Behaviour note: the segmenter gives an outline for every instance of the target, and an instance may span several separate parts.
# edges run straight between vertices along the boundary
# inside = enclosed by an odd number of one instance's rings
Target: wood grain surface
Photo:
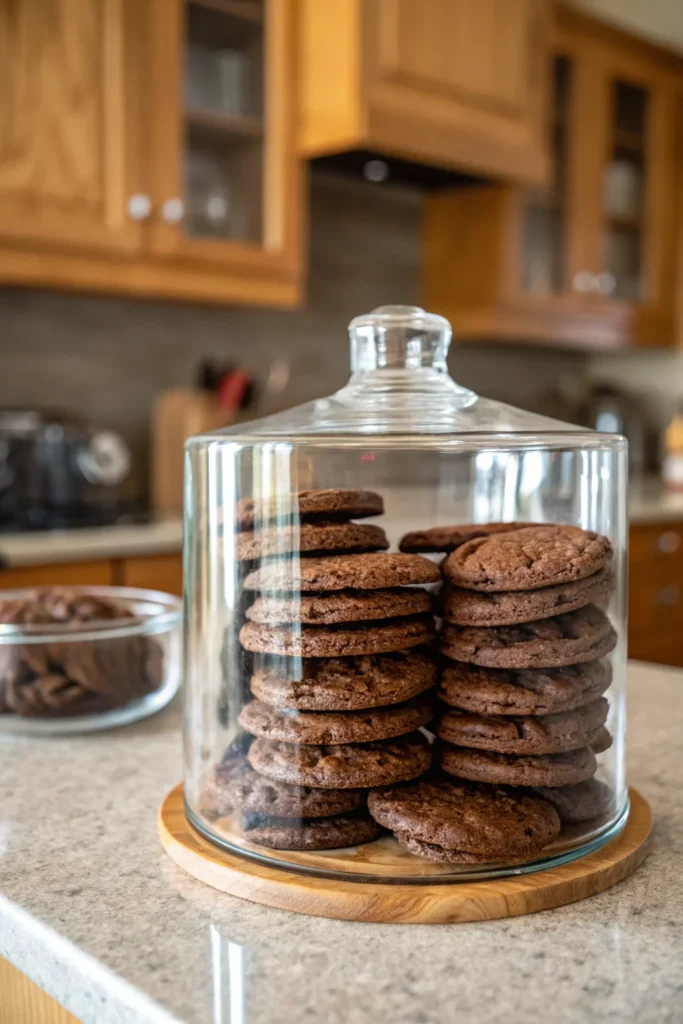
[[[624,831],[600,849],[565,865],[521,876],[472,882],[450,882],[413,884],[380,882],[370,883],[322,878],[253,862],[221,850],[204,839],[186,822],[181,785],[169,792],[160,809],[158,824],[161,843],[174,861],[195,878],[223,892],[267,906],[328,918],[396,923],[439,923],[490,920],[550,909],[597,894],[628,877],[643,862],[650,849],[652,817],[649,805],[636,790],[630,789],[631,811]],[[363,847],[368,869],[375,849],[381,849],[386,839]],[[298,853],[296,863],[301,871],[307,856]],[[311,867],[320,855],[312,854]],[[405,863],[396,872],[404,873]]]
[[[0,1024],[80,1024],[77,1018],[70,1013],[24,974],[0,956]]]

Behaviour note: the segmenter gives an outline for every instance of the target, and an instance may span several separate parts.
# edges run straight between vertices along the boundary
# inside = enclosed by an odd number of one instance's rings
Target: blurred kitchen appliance
[[[79,416],[48,410],[17,409],[0,411],[0,530],[21,530],[105,524],[116,521],[120,514],[122,485],[130,470],[130,452],[124,440],[115,432],[98,428]]]
[[[648,461],[648,420],[642,402],[638,396],[607,383],[596,383],[586,393],[580,405],[577,422],[601,432],[621,434],[626,437],[629,443],[629,471],[632,481],[645,473]]]

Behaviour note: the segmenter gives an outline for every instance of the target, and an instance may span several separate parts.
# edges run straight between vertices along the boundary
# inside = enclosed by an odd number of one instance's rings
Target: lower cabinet
[[[58,1003],[42,989],[6,960],[0,957],[0,1024],[80,1024],[79,1020]]]
[[[118,559],[10,567],[0,570],[0,589],[57,585],[115,585],[162,591],[182,596],[182,554],[174,553]]]
[[[630,658],[683,667],[683,522],[672,521],[653,524],[636,524],[630,529],[628,653]]]
[[[114,563],[110,560],[66,563],[54,563],[43,565],[29,565],[0,569],[0,589],[59,585],[114,585]]]
[[[117,581],[120,585],[137,588],[158,590],[182,596],[182,556],[178,554],[164,554],[126,559],[115,564],[119,570]]]

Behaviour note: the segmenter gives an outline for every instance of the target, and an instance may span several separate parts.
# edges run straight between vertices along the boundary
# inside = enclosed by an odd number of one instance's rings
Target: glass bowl
[[[179,689],[182,601],[177,597],[157,591],[105,586],[54,587],[0,590],[0,731],[30,734],[54,734],[94,731],[122,725],[149,716],[167,705]],[[49,602],[54,609],[61,602],[63,621],[41,621],[1,622],[2,617],[45,618],[44,607]],[[68,608],[81,608],[80,618],[68,618]]]

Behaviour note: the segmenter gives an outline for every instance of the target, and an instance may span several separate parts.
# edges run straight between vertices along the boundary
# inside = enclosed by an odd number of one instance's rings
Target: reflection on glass
[[[213,1024],[246,1024],[246,960],[244,947],[223,938],[212,924],[210,928],[212,963],[213,991]]]

